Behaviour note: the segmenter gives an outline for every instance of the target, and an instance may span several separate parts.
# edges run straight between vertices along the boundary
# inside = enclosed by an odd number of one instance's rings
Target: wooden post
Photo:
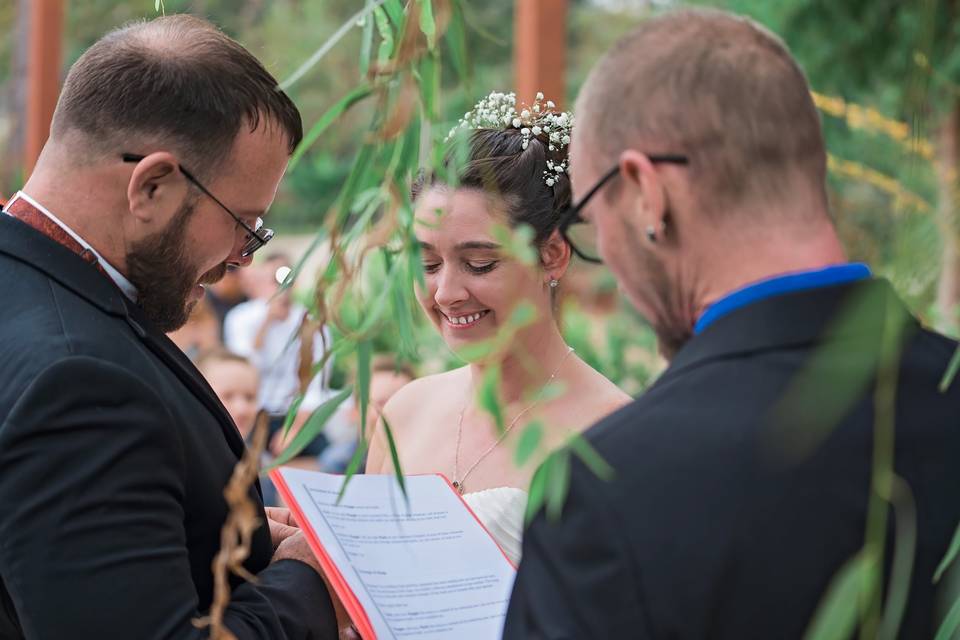
[[[49,135],[49,129],[59,93],[62,56],[62,42],[64,14],[63,0],[30,0],[28,56],[27,66],[28,86],[26,101],[26,134],[24,144],[24,176],[29,176]]]
[[[532,103],[537,92],[543,92],[546,98],[554,101],[560,108],[565,104],[566,23],[568,0],[515,0],[515,13],[514,56],[517,95],[520,102]]]

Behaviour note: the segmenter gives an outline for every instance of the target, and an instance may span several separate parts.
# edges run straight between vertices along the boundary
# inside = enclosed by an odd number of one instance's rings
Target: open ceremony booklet
[[[492,640],[499,639],[516,570],[447,480],[441,475],[406,476],[405,481],[409,501],[405,500],[395,477],[384,475],[354,475],[341,501],[337,503],[344,476],[280,467],[269,474],[310,543],[331,584],[364,640],[399,638],[455,638],[459,640]]]

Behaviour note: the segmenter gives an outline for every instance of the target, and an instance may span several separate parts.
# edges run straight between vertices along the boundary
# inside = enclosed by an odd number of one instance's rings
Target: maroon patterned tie
[[[71,236],[64,229],[42,212],[23,198],[17,198],[4,209],[9,214],[80,256],[84,261],[92,265],[103,275],[108,277],[113,284],[113,282],[92,251],[84,247]]]

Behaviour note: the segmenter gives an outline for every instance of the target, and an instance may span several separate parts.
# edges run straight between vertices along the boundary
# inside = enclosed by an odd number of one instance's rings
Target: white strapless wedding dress
[[[520,563],[522,534],[528,495],[525,491],[511,487],[500,487],[464,494],[463,499],[499,545],[510,560],[516,566]]]

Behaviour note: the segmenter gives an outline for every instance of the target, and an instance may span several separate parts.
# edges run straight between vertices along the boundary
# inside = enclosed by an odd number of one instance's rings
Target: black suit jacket
[[[909,599],[900,637],[932,638],[937,594],[931,579],[960,519],[960,379],[943,394],[937,390],[957,343],[921,328],[908,314],[885,281],[874,280],[775,297],[751,304],[719,319],[679,351],[668,370],[641,398],[595,425],[586,436],[617,473],[610,483],[598,479],[575,460],[569,496],[559,524],[539,515],[525,533],[522,561],[508,613],[506,639],[558,638],[800,638],[834,575],[864,545],[874,428],[879,347],[889,313],[906,319],[901,358],[893,360],[895,403],[882,405],[880,415],[895,418],[894,462],[896,473],[910,485],[916,514],[917,540]],[[891,517],[888,541],[895,535]]]
[[[210,607],[213,589],[211,565],[228,510],[222,492],[245,447],[230,417],[194,366],[110,281],[78,256],[17,220],[0,213],[0,638],[187,638],[207,636],[190,623]],[[246,568],[259,576],[257,585],[236,581],[224,622],[240,638],[301,638],[335,637],[332,608],[321,578],[309,565],[288,559],[271,564],[272,548],[268,528],[257,529]],[[250,494],[261,505],[258,486]]]

